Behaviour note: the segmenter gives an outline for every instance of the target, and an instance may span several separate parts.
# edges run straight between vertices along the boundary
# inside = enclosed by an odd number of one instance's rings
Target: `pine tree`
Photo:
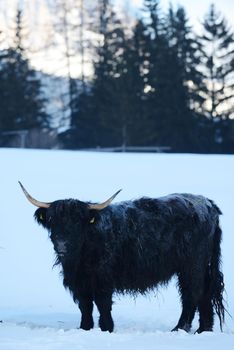
[[[172,140],[174,139],[174,146],[177,150],[192,151],[201,151],[205,145],[203,143],[207,141],[207,136],[203,129],[205,119],[202,113],[205,100],[204,96],[207,90],[204,80],[204,76],[199,68],[202,56],[201,45],[188,23],[188,20],[184,8],[179,6],[175,12],[171,6],[167,18],[167,33],[170,51],[174,61],[169,68],[171,72],[171,78],[172,90],[170,95],[172,100],[171,103],[171,113],[172,119],[171,121],[173,129]]]
[[[234,52],[233,48],[234,40],[234,36],[226,21],[216,10],[214,5],[211,5],[208,14],[207,14],[203,23],[204,32],[202,39],[204,44],[205,56],[204,62],[206,66],[206,76],[208,88],[209,107],[208,111],[210,119],[217,117],[219,118],[226,119],[231,117],[229,108],[225,108],[225,104],[234,97],[233,88],[233,72]]]
[[[203,74],[199,70],[199,65],[201,61],[201,46],[189,25],[184,8],[179,7],[175,12],[171,6],[166,17],[161,13],[158,0],[145,0],[145,16],[146,30],[150,39],[145,46],[146,65],[145,84],[145,97],[150,128],[148,134],[148,144],[161,145],[170,146],[173,151],[196,151],[201,150],[203,143],[206,138],[202,131],[200,125],[205,122],[202,117],[203,106],[205,101],[204,94],[206,90]]]
[[[167,44],[166,39],[162,16],[159,6],[159,0],[144,0],[144,7],[145,17],[144,19],[146,23],[145,30],[148,40],[145,45],[145,54],[147,63],[148,67],[146,66],[145,82],[148,84],[148,89],[154,96],[154,92],[157,90],[159,71],[160,73],[160,65],[162,62],[162,58],[167,48]]]
[[[205,17],[203,24],[203,34],[201,38],[204,46],[204,73],[206,77],[206,82],[208,89],[206,96],[207,100],[206,111],[206,115],[212,123],[213,135],[217,151],[228,151],[234,147],[234,139],[230,140],[231,135],[229,133],[234,115],[234,97],[233,86],[234,71],[233,67],[234,57],[234,49],[233,51],[234,37],[233,32],[228,25],[225,19],[221,14],[217,12],[214,5],[211,5],[208,13]]]
[[[45,101],[42,97],[41,92],[41,83],[37,76],[36,72],[32,69],[26,56],[24,48],[22,44],[22,11],[18,9],[16,17],[16,27],[14,47],[8,49],[3,61],[3,71],[4,71],[2,84],[3,88],[1,92],[2,107],[0,117],[0,126],[2,131],[29,129],[36,127],[48,126],[48,117],[45,111],[44,105]]]
[[[145,0],[144,5],[146,32],[149,38],[148,42],[145,46],[146,65],[145,70],[145,88],[146,94],[145,94],[147,113],[152,127],[150,128],[147,143],[148,145],[165,146],[171,146],[171,133],[173,129],[171,124],[172,116],[171,110],[173,85],[171,82],[172,76],[171,70],[175,62],[169,47],[166,29],[165,28],[165,22],[159,7],[159,0]]]
[[[126,119],[127,113],[122,110],[126,107],[123,98],[124,81],[123,76],[126,64],[124,56],[125,36],[121,23],[117,17],[109,1],[103,0],[100,4],[100,18],[99,31],[101,39],[97,51],[97,58],[94,64],[94,76],[91,88],[80,95],[79,102],[79,110],[76,117],[73,121],[72,127],[73,131],[73,143],[77,146],[118,146],[126,144],[127,134],[127,123]]]
[[[146,32],[145,24],[139,19],[134,26],[132,36],[125,41],[124,52],[123,57],[124,57],[122,73],[121,75],[122,81],[122,97],[123,105],[122,112],[125,116],[125,120],[127,124],[127,133],[128,145],[143,146],[148,144],[149,136],[152,126],[148,117],[147,110],[147,103],[145,90],[147,89],[146,78],[146,72],[148,68],[148,64],[147,49],[149,38]]]

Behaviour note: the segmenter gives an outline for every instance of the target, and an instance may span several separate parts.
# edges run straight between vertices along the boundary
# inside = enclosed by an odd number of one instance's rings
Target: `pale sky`
[[[234,0],[176,0],[160,0],[160,6],[163,11],[167,9],[170,3],[175,7],[178,5],[181,5],[185,7],[188,16],[191,21],[191,24],[198,28],[199,22],[203,20],[204,14],[206,14],[209,7],[211,3],[214,3],[216,7],[227,19],[229,24],[234,28]],[[142,8],[143,0],[113,0],[117,3],[130,9],[134,12],[138,9]]]

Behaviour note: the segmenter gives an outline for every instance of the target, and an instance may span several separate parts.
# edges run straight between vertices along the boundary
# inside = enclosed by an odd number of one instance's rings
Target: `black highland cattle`
[[[73,199],[59,200],[49,203],[40,202],[30,196],[21,183],[20,185],[30,202],[38,207],[35,213],[36,221],[49,231],[50,238],[53,243],[57,258],[56,263],[61,265],[64,286],[70,290],[74,300],[79,306],[81,313],[81,319],[80,328],[90,330],[94,325],[92,311],[95,302],[100,314],[99,323],[101,330],[112,332],[114,325],[111,314],[113,293],[145,293],[167,283],[175,274],[178,279],[178,287],[181,299],[182,312],[178,322],[173,330],[182,329],[189,332],[196,311],[199,311],[199,327],[197,332],[212,331],[214,322],[214,314],[218,314],[221,330],[224,319],[225,309],[223,303],[223,294],[224,288],[223,275],[220,268],[221,262],[221,250],[220,246],[222,233],[219,224],[219,216],[221,212],[212,200],[199,195],[185,194],[174,194],[159,198],[144,198],[112,204],[111,203],[118,192],[103,204],[94,204]]]

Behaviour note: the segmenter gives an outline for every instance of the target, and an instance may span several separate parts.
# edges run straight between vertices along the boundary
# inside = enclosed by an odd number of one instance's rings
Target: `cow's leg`
[[[208,267],[207,269],[205,279],[204,288],[203,293],[198,305],[199,317],[199,327],[197,331],[195,332],[200,333],[204,331],[212,331],[214,322],[214,312],[212,302],[212,297],[210,289],[210,279]]]
[[[199,316],[199,327],[196,332],[199,333],[203,332],[204,331],[212,331],[214,322],[214,313],[211,299],[208,297],[204,295],[200,301],[198,306]]]
[[[111,315],[112,305],[112,293],[97,293],[95,296],[95,302],[97,306],[98,310],[100,314],[99,323],[99,325],[102,331],[106,331],[113,332],[114,326],[113,320]]]
[[[179,274],[178,278],[179,282],[178,284],[181,296],[182,308],[182,312],[179,320],[177,326],[171,331],[176,331],[179,329],[185,330],[187,333],[190,330],[195,313],[197,309],[199,300],[201,296],[203,288],[203,278],[202,280],[199,272],[195,272],[193,277],[189,274],[185,273]]]
[[[93,305],[93,301],[91,297],[85,296],[79,296],[79,308],[81,312],[81,319],[80,328],[85,330],[89,330],[94,327],[93,316],[92,318]]]
[[[176,327],[173,328],[172,331],[177,331],[180,329],[184,330],[187,332],[189,332],[191,328],[192,322],[195,314],[196,308],[196,304],[191,300],[185,300],[185,298],[183,295],[182,300],[182,312],[179,320],[176,326]]]

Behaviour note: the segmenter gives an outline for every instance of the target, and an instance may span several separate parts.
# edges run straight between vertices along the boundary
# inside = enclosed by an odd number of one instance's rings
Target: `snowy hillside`
[[[188,334],[182,331],[175,333],[169,332],[177,323],[181,309],[174,279],[167,289],[160,289],[158,293],[132,299],[128,296],[122,297],[114,296],[113,315],[116,331],[112,334],[101,332],[97,326],[98,315],[95,310],[95,329],[88,332],[77,329],[80,319],[80,314],[69,293],[64,290],[58,267],[53,268],[54,258],[53,248],[45,230],[38,226],[33,218],[35,208],[27,202],[18,184],[20,179],[30,193],[38,199],[44,201],[73,197],[82,200],[103,201],[119,189],[123,189],[115,201],[148,196],[156,197],[175,192],[188,192],[205,195],[214,200],[223,212],[221,223],[223,231],[223,270],[225,278],[229,313],[234,316],[234,282],[233,271],[234,259],[233,255],[234,237],[233,227],[234,207],[234,156],[150,154],[114,154],[77,152],[0,149],[1,172],[0,251],[0,274],[1,278],[0,299],[0,337],[0,350],[34,350],[43,349],[47,350],[102,349],[179,349],[234,349],[234,320],[227,315],[223,334],[221,333],[216,319],[214,332],[198,335]],[[197,329],[197,317],[191,330]]]

